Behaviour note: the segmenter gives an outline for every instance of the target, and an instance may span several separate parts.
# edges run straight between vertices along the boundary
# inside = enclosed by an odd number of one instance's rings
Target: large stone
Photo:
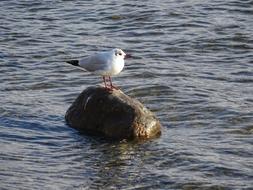
[[[100,87],[89,87],[80,94],[70,107],[66,113],[65,118],[68,124],[72,127],[82,132],[89,134],[98,135],[113,139],[145,139],[155,137],[161,135],[161,127],[160,123],[151,111],[144,107],[140,102],[135,99],[129,97],[119,90],[114,90],[110,92],[104,88]]]

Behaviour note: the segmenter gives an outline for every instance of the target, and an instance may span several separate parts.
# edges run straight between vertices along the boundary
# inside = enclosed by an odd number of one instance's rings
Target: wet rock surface
[[[125,95],[122,91],[118,90],[109,91],[102,87],[89,87],[82,92],[73,103],[67,111],[65,117],[67,124],[72,127],[78,130],[87,134],[102,136],[107,138],[116,139],[146,139],[156,137],[161,134],[161,127],[160,123],[153,113],[146,108],[137,100]]]

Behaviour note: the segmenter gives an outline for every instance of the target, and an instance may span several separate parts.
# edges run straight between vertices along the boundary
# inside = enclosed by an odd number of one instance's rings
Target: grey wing
[[[88,71],[93,72],[97,72],[106,70],[108,66],[107,65],[107,60],[106,60],[104,55],[102,54],[95,54],[95,55],[87,57],[81,60],[80,61],[80,66],[84,68]]]

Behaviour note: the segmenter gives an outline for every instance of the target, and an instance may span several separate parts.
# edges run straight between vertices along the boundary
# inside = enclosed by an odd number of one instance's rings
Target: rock
[[[67,111],[65,117],[67,124],[76,129],[87,134],[98,135],[113,139],[146,139],[158,136],[161,134],[161,127],[160,123],[156,118],[153,113],[146,108],[138,101],[129,97],[119,90],[114,90],[111,92],[102,87],[89,87],[80,94]]]

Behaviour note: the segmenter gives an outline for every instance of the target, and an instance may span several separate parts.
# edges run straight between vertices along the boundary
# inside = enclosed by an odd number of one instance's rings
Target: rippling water
[[[253,0],[242,1],[236,0],[219,1],[215,0],[187,0],[127,1],[93,1],[41,0],[37,1],[27,0],[0,0],[0,104],[0,189],[218,189],[253,189],[253,183],[253,66]],[[102,139],[85,136],[65,125],[64,116],[66,110],[81,91],[87,87],[101,83],[101,78],[78,70],[64,63],[65,59],[78,58],[102,50],[106,50],[118,46],[135,57],[131,60],[127,60],[125,70],[113,80],[127,94],[138,99],[157,114],[163,126],[162,137],[146,142],[109,142]]]

